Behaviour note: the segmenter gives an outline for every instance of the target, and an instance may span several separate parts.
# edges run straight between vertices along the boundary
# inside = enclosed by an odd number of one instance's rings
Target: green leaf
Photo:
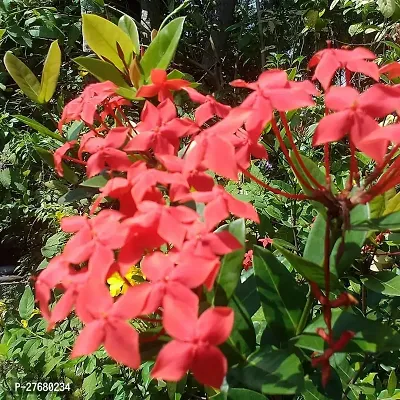
[[[49,151],[43,148],[36,146],[35,145],[35,149],[44,162],[46,162],[50,167],[54,168],[54,161],[53,154]],[[72,169],[67,166],[64,162],[62,162],[62,166],[64,175],[64,179],[73,184],[74,184],[78,183],[79,179],[78,177]]]
[[[60,362],[63,358],[62,356],[57,356],[59,357],[51,358],[44,366],[44,371],[43,377],[44,377],[48,376],[51,372]]]
[[[68,129],[66,133],[66,137],[68,141],[76,140],[81,132],[85,125],[82,121],[74,121]]]
[[[392,370],[389,376],[387,390],[389,395],[392,396],[395,392],[397,385],[397,379],[395,370]]]
[[[369,204],[370,210],[370,218],[377,218],[383,216],[388,205],[390,200],[396,195],[396,192],[394,188],[392,188],[383,194],[375,197]]]
[[[400,275],[396,275],[394,272],[388,271],[381,271],[373,275],[369,275],[362,278],[364,285],[369,289],[375,292],[380,293],[384,295],[391,296],[400,296]]]
[[[237,286],[240,280],[240,276],[243,268],[243,259],[245,251],[245,223],[244,219],[240,219],[234,221],[228,225],[225,225],[217,230],[218,231],[228,230],[242,245],[241,249],[232,252],[224,256],[222,260],[219,273],[217,278],[213,296],[211,300],[211,304],[216,305],[226,305],[229,300],[234,293]]]
[[[379,395],[378,398],[378,400],[399,400],[400,398],[400,389],[396,389],[392,395],[389,394],[387,390],[382,391]]]
[[[159,31],[155,39],[151,43],[145,53],[141,61],[141,65],[143,70],[146,81],[149,77],[152,69],[161,69],[166,70],[173,58],[181,36],[185,17],[181,17],[175,19],[166,25],[163,29]]]
[[[11,175],[11,171],[9,168],[5,168],[0,170],[0,183],[3,187],[7,189],[11,186],[12,180]]]
[[[389,199],[386,205],[383,215],[385,215],[392,214],[392,213],[400,211],[400,193],[397,193],[396,195]]]
[[[317,388],[314,384],[310,379],[306,379],[304,389],[301,394],[303,395],[304,399],[305,400],[329,400],[326,396],[319,392]]]
[[[324,271],[322,267],[314,263],[296,255],[287,250],[275,243],[273,243],[273,246],[276,247],[289,262],[296,271],[300,273],[303,277],[312,282],[315,282],[319,287],[324,288],[325,286],[325,282]],[[330,275],[330,282],[332,288],[336,288],[341,287],[337,277],[331,272]]]
[[[44,64],[42,77],[41,78],[41,83],[40,92],[38,98],[39,103],[47,103],[52,97],[56,89],[57,84],[59,76],[61,65],[61,52],[58,44],[58,40],[53,41],[50,47]]]
[[[20,88],[24,93],[28,97],[35,102],[38,102],[38,98],[41,89],[39,80],[27,66],[14,55],[9,51],[7,51],[4,57],[4,64],[7,70],[11,76]]]
[[[93,373],[86,377],[83,381],[82,389],[83,389],[85,397],[85,399],[90,399],[94,394],[96,390],[97,386],[97,379],[96,374],[94,371]]]
[[[298,393],[303,389],[304,381],[304,375],[300,361],[294,353],[284,350],[267,349],[258,350],[249,356],[245,365],[232,368],[231,373],[238,380],[247,388],[266,394],[270,394],[289,395]]]
[[[105,61],[97,59],[90,57],[78,57],[72,60],[75,62],[86,70],[100,81],[110,81],[121,87],[129,88],[128,84],[124,79],[119,70],[113,65]]]
[[[347,330],[353,331],[356,334],[346,347],[341,352],[357,353],[362,352],[380,352],[393,350],[397,350],[400,346],[400,333],[396,331],[386,324],[381,323],[377,321],[368,319],[362,316],[338,309],[332,309],[332,319],[333,331],[335,339],[339,339],[341,333]],[[322,353],[325,348],[325,344],[322,338],[316,333],[316,329],[325,325],[323,315],[320,315],[307,326],[302,334],[292,339],[291,340],[295,346],[317,352]]]
[[[34,309],[34,296],[30,286],[26,286],[23,294],[20,300],[18,309],[21,319],[28,320],[32,313]]]
[[[103,57],[113,63],[119,70],[123,71],[125,67],[124,62],[129,66],[134,52],[134,48],[131,40],[127,34],[120,28],[111,22],[101,17],[94,14],[84,14],[82,17],[82,27],[83,35],[89,46],[99,57]],[[124,61],[119,57],[117,43],[119,44],[124,56]]]
[[[61,136],[60,134],[53,132],[35,120],[29,118],[22,115],[13,115],[13,117],[24,123],[30,127],[34,129],[39,133],[44,136],[50,137],[60,142],[65,143],[66,139]]]
[[[330,262],[331,270],[334,271],[337,276],[342,276],[351,266],[355,259],[360,257],[362,247],[368,235],[368,231],[360,231],[350,230],[345,232],[344,246],[342,238],[338,238],[332,251],[330,257]],[[369,204],[365,205],[357,205],[350,213],[350,224],[356,224],[369,218],[370,217]]]
[[[140,44],[139,35],[136,23],[135,22],[131,17],[125,14],[119,20],[118,25],[130,38],[132,42],[133,46],[134,53],[138,55],[140,54]]]
[[[116,93],[125,98],[129,100],[144,100],[140,98],[138,98],[136,97],[137,89],[133,88],[134,87],[127,88],[123,87],[119,87],[116,91]]]
[[[284,265],[279,262],[270,251],[258,246],[254,247],[253,261],[257,287],[265,319],[269,328],[271,329],[274,335],[280,342],[284,342],[295,335],[302,313],[306,300],[305,293],[300,288],[291,274]]]
[[[256,338],[253,324],[246,310],[240,300],[236,296],[232,296],[228,304],[229,307],[233,309],[234,313],[234,326],[230,336],[227,341],[222,346],[222,347],[230,362],[235,363],[242,361],[244,357],[254,351],[256,346]]]
[[[65,234],[62,232],[58,232],[47,239],[45,245],[41,248],[41,252],[44,257],[49,258],[53,257],[55,255],[61,250],[61,246],[65,241]]]
[[[389,230],[392,231],[396,230],[400,230],[400,212],[396,212],[391,214],[376,218],[359,222],[351,226],[351,230],[372,231],[378,231],[380,232]]]
[[[95,188],[100,188],[104,186],[108,181],[108,179],[102,175],[98,175],[96,176],[95,176],[86,180],[79,185],[81,186]]]
[[[383,15],[386,18],[390,18],[394,13],[396,9],[396,4],[395,0],[376,0],[376,3],[380,11]]]
[[[330,6],[330,10],[333,10],[339,2],[341,0],[333,0]]]
[[[307,240],[304,251],[303,258],[316,264],[322,267],[324,259],[324,247],[320,244],[324,242],[325,238],[326,221],[322,214],[318,213],[317,217],[313,223],[309,234]]]

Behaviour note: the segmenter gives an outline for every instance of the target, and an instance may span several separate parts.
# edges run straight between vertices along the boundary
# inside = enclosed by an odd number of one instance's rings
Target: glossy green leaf
[[[396,275],[394,272],[388,271],[381,271],[371,275],[362,278],[364,285],[369,289],[375,292],[380,293],[384,295],[391,296],[400,296],[400,275]]]
[[[324,259],[324,247],[320,244],[324,242],[325,237],[326,221],[322,214],[319,213],[317,217],[312,224],[310,232],[308,236],[304,251],[303,258],[316,264],[322,266]]]
[[[396,195],[389,199],[386,205],[383,215],[387,215],[400,211],[400,193],[397,193]]]
[[[376,218],[380,217],[384,214],[389,202],[396,194],[396,190],[393,188],[383,194],[375,197],[369,204],[370,210],[370,218]]]
[[[6,31],[6,29],[0,29],[0,41],[2,39]]]
[[[110,81],[120,87],[129,88],[128,83],[124,79],[120,71],[113,65],[105,61],[97,59],[90,57],[78,57],[73,60],[75,62],[86,70],[100,81],[102,82],[106,81]]]
[[[387,390],[382,391],[379,395],[378,398],[378,400],[399,400],[400,398],[400,389],[396,389],[392,395],[389,394]]]
[[[22,296],[20,300],[18,309],[21,319],[28,320],[32,313],[34,309],[34,302],[35,304],[34,296],[32,290],[30,286],[26,286]]]
[[[214,305],[226,305],[229,300],[234,293],[237,286],[240,280],[240,276],[243,269],[243,259],[245,251],[245,223],[244,219],[240,219],[234,221],[228,225],[221,227],[217,231],[227,230],[241,243],[242,248],[224,256],[222,260],[219,273],[216,282],[213,296],[210,302]]]
[[[7,51],[4,57],[4,64],[7,70],[11,76],[20,88],[24,93],[28,97],[35,102],[38,102],[38,96],[39,96],[41,87],[38,79],[28,67],[14,55],[9,51]]]
[[[304,400],[331,400],[326,397],[326,396],[319,392],[317,388],[314,384],[310,379],[306,379],[303,391],[301,393],[304,398]]]
[[[367,352],[380,352],[393,350],[397,350],[400,346],[400,333],[396,331],[388,325],[339,309],[332,309],[332,321],[334,336],[337,340],[341,333],[347,330],[355,332],[355,336],[349,343],[343,351],[352,353]],[[321,337],[315,332],[317,328],[325,326],[324,320],[322,314],[307,326],[302,334],[290,340],[294,345],[298,347],[321,353],[324,351],[325,343]]]
[[[124,62],[129,66],[134,52],[134,47],[130,38],[121,28],[109,21],[101,17],[94,14],[84,14],[82,17],[82,29],[84,37],[90,47],[99,57],[103,57],[113,63],[119,70],[123,71],[125,67]],[[119,57],[117,43],[119,44],[124,56],[124,61]]]
[[[135,54],[140,54],[140,44],[139,35],[136,23],[135,23],[134,19],[129,16],[125,14],[120,18],[118,22],[118,26],[126,33],[131,40],[133,45],[133,49]]]
[[[240,300],[250,316],[252,317],[257,311],[260,307],[260,301],[256,286],[256,280],[254,274],[247,278],[244,282],[238,284],[235,294]]]
[[[376,0],[376,5],[377,3],[378,8],[385,18],[390,18],[394,13],[396,9],[396,1],[394,0]]]
[[[47,103],[52,97],[56,89],[60,72],[61,64],[61,51],[58,44],[58,40],[53,41],[50,47],[44,64],[43,71],[41,79],[41,83],[40,92],[37,100],[41,103]]]
[[[394,213],[377,218],[367,220],[351,225],[351,230],[376,231],[380,231],[380,232],[389,230],[393,231],[396,230],[400,230],[400,212],[396,212]]]
[[[125,98],[129,100],[139,100],[141,99],[136,97],[137,89],[136,89],[132,87],[131,88],[119,87],[116,91],[116,93]]]
[[[325,282],[324,271],[322,267],[314,263],[294,254],[280,246],[274,243],[274,248],[275,246],[289,262],[296,271],[309,281],[314,282],[320,287],[323,288],[325,287]],[[330,282],[332,288],[336,288],[341,287],[337,277],[331,272],[330,275]]]
[[[63,143],[67,142],[65,141],[67,140],[57,133],[53,132],[35,120],[32,119],[21,115],[13,115],[13,117],[24,123],[30,127],[34,129],[39,133],[44,136],[49,137]]]
[[[95,176],[86,180],[80,184],[80,186],[87,187],[96,188],[100,188],[104,186],[108,181],[108,179],[102,175],[99,175]]]
[[[229,307],[233,309],[234,313],[234,326],[230,336],[226,342],[222,346],[224,353],[232,364],[243,361],[244,357],[245,357],[255,350],[256,344],[256,340],[255,333],[252,321],[242,303],[236,296],[232,296],[228,304]]]
[[[253,256],[253,262],[256,279],[257,289],[259,296],[265,319],[274,336],[282,342],[285,342],[296,334],[297,329],[306,300],[305,292],[300,289],[294,278],[284,265],[280,263],[270,251],[261,247],[255,246]]]
[[[161,69],[166,70],[173,58],[181,36],[185,17],[181,17],[175,19],[169,23],[160,31],[158,33],[156,37],[151,43],[145,53],[141,61],[141,65],[143,70],[146,81],[149,77],[152,69]]]
[[[397,386],[397,382],[396,371],[394,370],[392,370],[389,376],[387,388],[388,393],[391,397],[394,394]]]
[[[352,264],[361,254],[361,250],[368,235],[368,231],[362,231],[350,230],[345,232],[344,243],[342,237],[338,238],[331,253],[330,262],[331,269],[336,275],[340,277],[348,270],[349,270]],[[352,225],[368,219],[370,217],[369,204],[365,205],[357,205],[350,213],[350,224]]]
[[[304,373],[299,359],[294,353],[284,350],[275,350],[267,348],[258,350],[249,356],[245,365],[232,368],[231,374],[247,388],[266,394],[270,394],[289,395],[299,393],[302,391],[304,384]]]
[[[53,154],[49,151],[40,147],[36,146],[35,145],[35,149],[44,162],[46,162],[50,167],[54,168],[54,161]],[[62,161],[62,166],[64,174],[64,179],[73,184],[74,184],[78,183],[79,179],[75,172],[63,162]]]

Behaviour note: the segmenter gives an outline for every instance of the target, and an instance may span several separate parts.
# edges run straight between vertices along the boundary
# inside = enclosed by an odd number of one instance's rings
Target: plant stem
[[[281,191],[281,190],[274,188],[267,184],[263,182],[253,175],[248,171],[242,168],[241,167],[241,172],[247,177],[266,189],[271,191],[272,193],[277,194],[290,199],[299,200],[307,200],[314,199],[311,197],[306,195],[300,194],[293,194]]]
[[[277,125],[275,118],[273,117],[271,121],[272,129],[279,143],[281,149],[284,154],[286,159],[298,180],[301,183],[309,190],[313,191],[314,190],[310,184],[306,181],[302,175],[298,170],[291,159],[287,148],[281,136],[280,131]]]
[[[307,177],[318,189],[323,190],[325,189],[312,175],[305,165],[303,160],[294,141],[293,135],[287,120],[286,115],[284,112],[280,112],[279,114],[283,125],[285,130],[291,146],[295,156],[301,168]]]
[[[310,287],[309,286],[309,291],[307,295],[307,298],[306,303],[301,316],[298,326],[297,325],[296,335],[298,335],[302,333],[307,323],[308,318],[313,305],[314,296],[313,295]]]

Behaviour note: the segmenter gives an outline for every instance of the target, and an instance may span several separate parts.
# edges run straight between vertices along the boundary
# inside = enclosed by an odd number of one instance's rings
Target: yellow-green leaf
[[[125,66],[118,53],[117,43],[118,43],[124,55],[124,61],[129,66],[134,52],[134,46],[130,38],[121,28],[109,21],[103,18],[93,14],[86,14],[82,16],[83,26],[83,34],[85,39],[92,50],[100,57],[102,57],[110,61],[120,70],[124,70]]]
[[[383,213],[384,216],[395,212],[400,211],[400,193],[398,193],[388,201],[385,209]]]
[[[52,97],[56,89],[57,84],[61,66],[61,52],[58,44],[58,40],[54,40],[49,49],[44,65],[43,72],[41,80],[41,84],[40,93],[38,99],[39,103],[47,103]]]
[[[38,98],[40,91],[40,82],[29,68],[25,64],[9,51],[7,51],[4,57],[4,63],[7,70],[11,76],[23,92],[27,96],[33,101],[38,102]]]
[[[125,14],[119,20],[118,25],[130,38],[132,42],[135,54],[139,55],[140,51],[140,44],[139,35],[136,23],[135,22],[131,17]]]
[[[127,88],[131,87],[127,83],[123,78],[120,72],[116,67],[109,63],[101,60],[89,57],[78,57],[73,60],[75,62],[86,70],[100,81],[111,81],[118,86]]]
[[[185,18],[183,16],[172,21],[162,29],[158,33],[154,40],[151,43],[145,53],[141,61],[141,65],[146,79],[149,77],[152,69],[161,69],[165,70],[169,65],[174,55],[182,33]]]
[[[6,31],[6,29],[0,29],[0,40],[1,40],[3,36]]]

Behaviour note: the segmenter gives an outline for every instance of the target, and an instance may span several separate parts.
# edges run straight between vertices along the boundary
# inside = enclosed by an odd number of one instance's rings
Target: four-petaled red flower
[[[370,51],[364,48],[359,47],[352,50],[342,49],[325,49],[318,52],[312,57],[308,64],[309,68],[316,67],[313,79],[317,79],[325,90],[327,90],[331,84],[332,79],[336,71],[341,68],[346,69],[352,72],[358,72],[370,77],[379,82],[380,75],[378,66],[375,63],[367,61],[376,59],[376,55]]]
[[[186,87],[191,83],[183,79],[168,79],[167,74],[165,70],[157,69],[153,69],[151,73],[151,84],[142,86],[138,91],[136,95],[138,97],[150,98],[156,96],[158,93],[158,100],[162,102],[167,99],[173,100],[172,91],[176,91]]]
[[[231,309],[224,307],[217,307],[206,310],[197,320],[197,308],[183,307],[180,313],[169,312],[165,315],[163,323],[166,331],[174,339],[163,347],[157,357],[156,363],[151,373],[152,377],[169,381],[179,381],[188,370],[192,371],[195,377],[199,382],[216,388],[220,387],[227,372],[227,362],[225,357],[218,346],[227,340],[233,327],[234,315]]]

